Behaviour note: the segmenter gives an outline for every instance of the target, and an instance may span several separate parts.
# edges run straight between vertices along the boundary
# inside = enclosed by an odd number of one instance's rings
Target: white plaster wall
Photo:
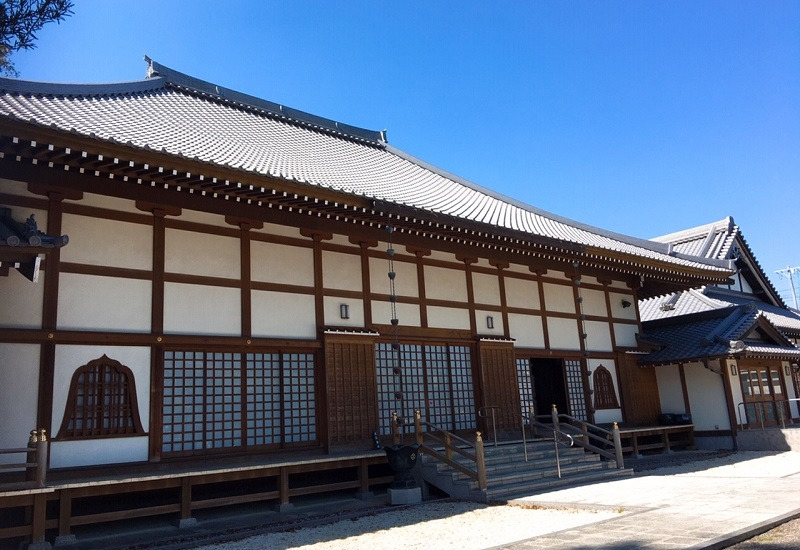
[[[431,306],[427,306],[427,313],[428,327],[434,328],[470,329],[469,310],[465,309]]]
[[[0,448],[9,448],[26,447],[30,430],[48,426],[36,426],[40,354],[38,345],[0,343]],[[0,464],[16,463],[24,459],[24,455],[0,455]]]
[[[426,297],[430,299],[452,300],[453,301],[466,302],[467,298],[467,290],[466,275],[463,270],[449,269],[426,265],[424,270]]]
[[[358,291],[362,291],[361,261],[359,255],[333,252],[323,251],[322,256],[323,286],[327,289],[337,289]]]
[[[215,226],[219,227],[231,228],[235,226],[225,223],[225,216],[223,215],[215,214],[203,211],[198,211],[187,209],[183,209],[179,218],[181,221],[185,221]]]
[[[575,300],[572,286],[566,285],[560,285],[548,283],[544,283],[543,287],[544,293],[545,308],[549,311],[571,313],[575,313]]]
[[[83,441],[56,441],[50,443],[50,468],[55,469],[59,468],[89,466],[109,464],[140,462],[148,461],[148,436],[140,437],[121,437],[101,439],[91,439]]]
[[[519,279],[508,277],[505,280],[506,298],[508,307],[521,307],[535,309],[540,309],[540,304],[538,284],[536,281]]]
[[[165,233],[165,271],[169,273],[177,273],[239,279],[241,270],[240,251],[240,239],[196,232],[172,229],[168,228]]]
[[[63,233],[69,236],[70,242],[61,250],[61,260],[67,262],[81,263],[93,265],[148,270],[152,270],[152,248],[153,236],[152,227],[140,224],[65,214],[63,218]]]
[[[576,350],[580,349],[580,342],[577,321],[573,319],[553,318],[547,318],[549,342],[551,349],[563,349]]]
[[[164,333],[182,333],[228,335],[241,335],[241,291],[237,288],[218,287],[177,283],[166,283],[164,302]],[[253,306],[255,314],[255,304]]]
[[[590,388],[594,393],[594,385],[593,374],[596,368],[601,365],[607,369],[611,374],[617,402],[621,404],[621,395],[619,387],[618,374],[615,361],[608,359],[588,359],[587,364],[589,375],[589,384]],[[601,409],[595,411],[595,423],[601,423],[622,422],[622,408],[615,408],[613,409]],[[592,393],[592,407],[594,402],[594,396]]]
[[[307,241],[307,238],[302,236],[299,229],[295,227],[280,225],[279,224],[265,223],[262,229],[253,229],[252,232],[265,233],[271,235],[275,235],[300,238]]]
[[[348,247],[353,248],[354,252],[358,253],[360,247],[351,243],[348,236],[344,235],[337,234],[333,234],[331,239],[325,242],[329,243]]]
[[[396,306],[397,317],[401,325],[418,327],[421,326],[421,319],[419,306],[415,304],[397,303]],[[371,302],[372,306],[372,319],[375,324],[389,324],[392,317],[391,312],[390,302],[375,300]]]
[[[501,305],[499,282],[497,275],[489,275],[481,273],[472,273],[474,299],[476,304]]]
[[[480,310],[476,310],[475,314],[476,318],[476,327],[478,333],[483,334],[502,336],[504,334],[503,317],[500,311]],[[489,328],[487,317],[492,317],[494,328]]]
[[[638,325],[628,324],[614,323],[614,329],[615,341],[617,346],[626,347],[636,347],[637,343],[636,336],[638,332]]]
[[[78,201],[67,200],[67,202],[84,206],[89,206],[131,213],[145,214],[147,213],[136,208],[135,201],[113,197],[90,193],[84,193],[82,199]]]
[[[149,332],[151,328],[151,297],[152,285],[151,281],[68,273],[62,273],[60,277],[58,299],[58,328],[64,330],[115,330],[129,332]]]
[[[0,326],[8,328],[41,328],[42,318],[44,279],[44,273],[40,273],[39,280],[35,283],[30,281],[15,269],[11,269],[7,277],[0,277],[0,297]]]
[[[149,432],[150,378],[151,353],[149,347],[56,345],[53,394],[53,422],[50,428],[51,434],[56,435],[63,420],[71,379],[76,370],[91,361],[106,355],[131,369],[133,374],[139,410],[139,416],[144,430]],[[55,442],[51,444],[51,467],[56,468],[102,464],[144,461],[148,458],[148,436],[143,437],[91,439],[83,441]]]
[[[632,294],[610,293],[609,297],[611,306],[612,314],[614,318],[636,320],[636,300]],[[622,305],[623,300],[632,304],[627,308]]]
[[[696,430],[701,431],[720,429],[726,430],[731,428],[728,417],[723,382],[721,376],[707,369],[700,363],[685,364],[685,372],[692,418]]]
[[[744,399],[741,384],[739,377],[739,369],[738,362],[734,359],[725,361],[726,374],[729,378],[736,418],[738,423],[745,423],[746,418],[745,417],[744,407],[739,405]],[[736,369],[736,375],[731,375],[733,365]]]
[[[597,351],[613,351],[610,331],[608,323],[595,321],[585,321],[585,328],[587,336],[586,345],[586,350]]]
[[[394,260],[395,284],[395,291],[397,296],[402,296],[419,297],[419,292],[416,263],[400,261]],[[370,284],[371,293],[384,294],[389,294],[389,277],[388,279],[389,265],[388,260],[380,258],[369,258]]]
[[[545,346],[542,318],[538,316],[515,314],[508,315],[509,321],[509,335],[516,340],[515,345],[519,347],[544,348]]]
[[[438,260],[442,261],[453,262],[457,261],[454,254],[444,252],[436,250],[432,250],[430,255],[425,258],[434,260]]]
[[[685,408],[679,370],[678,365],[667,365],[655,367],[656,376],[662,413],[686,413]]]
[[[580,295],[583,299],[582,308],[584,314],[586,315],[607,317],[608,315],[605,299],[605,293],[602,291],[592,289],[580,288]]]
[[[314,287],[314,273],[313,252],[311,248],[293,246],[255,241],[251,241],[251,277],[252,281],[280,283]]]
[[[252,291],[251,297],[252,307],[251,322],[253,336],[266,337],[301,338],[316,338],[316,329],[315,304],[313,295],[301,295],[290,293],[266,291]],[[351,316],[355,313],[351,307]]]
[[[0,178],[0,193],[5,193],[20,196],[37,197],[42,198],[42,197],[29,192],[26,183],[8,179]]]
[[[334,297],[324,297],[324,311],[325,325],[332,326],[364,327],[365,323],[364,318],[364,310],[363,301],[359,299]],[[340,304],[347,304],[349,309],[349,319],[342,319],[340,312]]]

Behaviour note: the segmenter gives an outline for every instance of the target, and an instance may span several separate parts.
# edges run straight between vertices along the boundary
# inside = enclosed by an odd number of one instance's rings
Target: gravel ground
[[[369,549],[399,547],[406,549],[429,549],[433,540],[437,548],[475,550],[506,544],[552,532],[555,525],[560,530],[617,517],[622,511],[557,510],[508,505],[490,506],[449,500],[422,504],[417,506],[360,517],[323,526],[261,535],[237,541],[200,547],[205,550],[307,549],[345,550],[360,548]],[[488,526],[492,528],[480,530],[480,526]]]
[[[434,542],[437,547],[459,549],[484,549],[502,545],[552,532],[620,517],[626,510],[589,510],[538,508],[515,504],[493,506],[447,500],[442,500],[411,507],[391,508],[352,517],[320,526],[286,526],[285,530],[246,537],[245,532],[231,537],[239,539],[196,547],[202,550],[245,550],[269,548],[274,549],[369,549],[399,546],[410,549],[428,549]],[[692,472],[694,463],[711,460],[721,465],[736,462],[735,453],[728,451],[691,451],[649,456],[641,459],[627,461],[626,466],[641,474]],[[730,547],[737,550],[780,550],[800,548],[800,519],[796,519],[754,538]],[[490,529],[479,529],[489,524]]]
[[[794,550],[800,548],[800,519],[795,519],[764,533],[746,541],[727,547],[732,550]]]

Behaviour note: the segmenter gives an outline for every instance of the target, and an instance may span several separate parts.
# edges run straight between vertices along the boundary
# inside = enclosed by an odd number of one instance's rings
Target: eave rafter
[[[24,122],[5,119],[0,121],[0,154],[5,159],[78,174],[234,202],[379,230],[390,224],[398,231],[397,238],[416,245],[432,240],[448,243],[449,247],[466,248],[488,257],[500,257],[516,263],[546,265],[559,270],[578,262],[582,274],[606,276],[610,270],[632,280],[641,278],[657,281],[645,294],[655,295],[703,283],[717,283],[728,279],[725,274],[673,265],[669,263],[581,245],[576,243],[532,235],[390,203],[383,203],[326,188],[228,168],[162,152],[56,130]]]

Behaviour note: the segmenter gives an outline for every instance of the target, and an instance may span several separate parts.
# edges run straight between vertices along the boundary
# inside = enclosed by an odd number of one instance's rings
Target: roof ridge
[[[253,109],[307,126],[359,141],[384,147],[387,142],[385,130],[379,131],[366,129],[342,123],[240,92],[223,87],[185,74],[158,63],[145,55],[144,59],[148,63],[147,78],[162,77],[170,85],[205,96],[209,96],[222,101]]]

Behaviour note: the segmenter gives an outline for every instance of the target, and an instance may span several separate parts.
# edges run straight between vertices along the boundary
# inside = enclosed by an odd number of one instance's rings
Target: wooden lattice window
[[[584,383],[581,362],[577,360],[564,360],[570,412],[570,415],[580,420],[588,420],[584,390]]]
[[[71,439],[144,435],[138,412],[134,378],[131,369],[104,355],[100,358],[92,361],[76,370],[72,378],[63,421],[57,436],[58,439]]]
[[[375,354],[377,374],[380,433],[384,435],[390,433],[390,420],[392,412],[397,412],[400,418],[407,422],[413,422],[414,411],[419,410],[424,420],[451,430],[475,429],[474,394],[472,372],[471,350],[467,345],[401,344],[398,350],[394,350],[391,343],[376,343]]]
[[[249,447],[266,447],[307,446],[317,441],[317,421],[315,359],[314,353],[265,352],[255,353],[168,350],[164,352],[161,449],[163,453],[189,454]]]
[[[613,380],[610,372],[604,366],[600,365],[595,370],[593,374],[594,396],[594,407],[596,410],[605,409],[614,409],[619,408],[617,397],[614,389]]]

